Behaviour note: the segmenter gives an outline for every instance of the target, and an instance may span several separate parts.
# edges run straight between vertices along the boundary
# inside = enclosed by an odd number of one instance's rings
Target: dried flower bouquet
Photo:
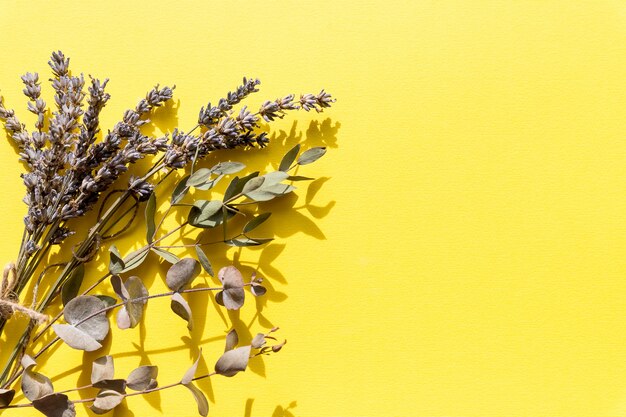
[[[49,378],[36,371],[36,360],[54,344],[62,342],[77,350],[98,351],[110,331],[108,312],[115,310],[115,323],[121,330],[140,326],[145,305],[152,298],[169,297],[172,311],[185,320],[190,331],[193,326],[193,313],[185,297],[197,292],[214,292],[216,302],[231,311],[242,307],[247,291],[257,298],[267,293],[262,278],[254,276],[246,280],[235,266],[224,266],[218,271],[219,287],[189,287],[198,274],[215,275],[206,249],[211,244],[220,243],[236,247],[259,246],[273,239],[250,236],[251,232],[270,217],[270,213],[252,215],[244,210],[249,205],[278,198],[294,191],[293,182],[312,179],[292,174],[295,168],[315,161],[325,154],[325,148],[315,147],[301,152],[299,144],[285,154],[277,171],[234,176],[246,167],[242,162],[222,161],[211,167],[198,167],[197,162],[212,152],[226,149],[264,147],[270,142],[266,133],[259,133],[260,121],[269,123],[293,110],[322,111],[335,101],[323,90],[318,94],[290,95],[263,103],[255,113],[245,106],[235,109],[247,96],[258,91],[259,80],[244,78],[242,84],[217,102],[200,109],[197,125],[186,131],[175,129],[171,134],[160,137],[144,134],[142,126],[150,122],[151,113],[173,97],[173,88],[156,86],[108,132],[101,136],[99,115],[111,96],[105,92],[108,80],[91,79],[85,93],[85,76],[70,73],[68,57],[56,51],[50,59],[55,111],[50,111],[42,97],[38,74],[26,73],[22,78],[29,111],[36,116],[34,130],[30,131],[0,99],[0,117],[27,170],[21,177],[26,188],[23,238],[16,261],[6,266],[0,285],[0,334],[8,320],[23,319],[27,323],[20,338],[3,343],[0,350],[11,353],[5,363],[0,363],[0,410],[32,406],[48,417],[75,417],[75,403],[90,403],[91,410],[101,415],[115,408],[128,396],[140,395],[181,385],[189,389],[197,403],[199,415],[208,415],[208,401],[192,381],[218,374],[230,377],[245,369],[252,357],[278,352],[284,344],[272,335],[278,328],[256,335],[248,345],[239,346],[238,333],[233,329],[227,334],[224,354],[216,361],[214,373],[196,376],[197,360],[180,380],[164,385],[157,384],[158,366],[139,366],[125,378],[115,377],[112,356],[103,356],[92,363],[91,384],[66,391],[55,391]],[[168,293],[150,294],[140,278],[129,274],[145,262],[159,257],[171,264],[165,277]],[[123,256],[112,242],[125,230],[145,203],[145,246]],[[190,245],[164,245],[163,240],[181,231],[185,226],[203,229],[221,228],[223,239],[218,242],[196,242]],[[108,272],[87,287],[83,281],[86,264],[98,256],[101,245],[109,245]],[[163,180],[175,172],[188,170],[168,196],[168,205],[162,217],[157,216],[157,194],[162,197]],[[80,244],[67,248],[69,235],[80,233],[73,223],[95,207],[100,207],[95,222],[80,239]],[[223,181],[229,183],[221,199],[192,199],[190,189],[197,190],[195,198]],[[175,207],[188,209],[187,219],[168,231],[163,223]],[[57,244],[68,257],[62,262],[50,263],[50,251]],[[248,217],[242,229],[234,233],[227,226],[235,217]],[[72,390],[94,390],[93,398],[70,399]],[[125,189],[112,189],[126,171],[133,173]],[[37,351],[32,351],[33,342],[52,333],[50,341]],[[13,404],[17,382],[28,402]],[[154,162],[150,169],[141,172],[135,163],[144,158]],[[55,303],[63,305],[59,314],[50,318],[46,309]],[[196,256],[179,258],[174,252],[192,247]],[[96,293],[104,286],[111,286],[117,298]],[[56,274],[49,285],[43,278],[50,274]]]

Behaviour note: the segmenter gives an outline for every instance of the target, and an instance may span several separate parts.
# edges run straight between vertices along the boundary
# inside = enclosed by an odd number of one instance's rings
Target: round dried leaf
[[[32,401],[51,394],[54,392],[53,386],[51,380],[42,374],[32,371],[32,367],[28,367],[25,371],[22,377],[21,386],[22,391],[25,397]]]
[[[251,342],[251,346],[254,348],[258,349],[262,347],[266,342],[265,338],[265,334],[261,333],[258,333],[253,339]]]
[[[90,336],[95,340],[100,341],[104,339],[108,333],[109,329],[109,322],[104,312],[96,315],[83,322],[84,319],[104,309],[105,305],[103,301],[94,296],[84,295],[72,299],[66,306],[64,310],[64,318],[69,324],[74,325],[80,330]]]
[[[166,283],[169,288],[174,291],[178,291],[182,289],[186,286],[200,273],[201,269],[199,262],[192,258],[185,258],[170,267],[166,275]]]
[[[243,289],[244,283],[242,274],[233,266],[223,267],[219,272],[218,276],[223,285],[224,290],[221,293],[222,302],[225,307],[230,310],[237,310],[243,306],[245,297],[245,293]]]

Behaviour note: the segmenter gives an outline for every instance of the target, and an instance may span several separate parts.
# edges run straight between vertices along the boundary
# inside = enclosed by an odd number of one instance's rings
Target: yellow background
[[[281,95],[325,88],[339,98],[334,108],[319,115],[301,112],[272,126],[273,133],[295,134],[263,151],[229,155],[258,170],[275,163],[298,138],[309,145],[329,145],[329,154],[300,173],[325,178],[298,191],[298,198],[265,205],[275,216],[259,231],[277,236],[277,241],[266,249],[241,251],[239,262],[258,262],[272,289],[261,319],[253,321],[251,332],[278,324],[289,345],[279,354],[253,364],[247,373],[200,384],[211,400],[210,416],[469,416],[626,416],[626,199],[623,180],[626,173],[626,38],[626,4],[622,1],[336,1],[154,2],[0,2],[1,47],[0,86],[7,103],[26,113],[18,76],[30,69],[49,77],[46,62],[51,51],[59,48],[71,57],[72,70],[109,78],[112,98],[102,117],[108,128],[155,83],[176,84],[176,105],[156,118],[155,132],[193,126],[200,106],[220,97],[245,75],[262,78],[261,92],[250,100],[252,106]],[[202,331],[188,337],[184,324],[170,312],[166,300],[149,303],[144,330],[116,331],[106,347],[114,355],[119,377],[147,359],[139,350],[147,350],[151,362],[160,366],[161,385],[178,380],[195,355],[195,345],[202,340],[205,360],[200,370],[210,369],[223,348],[223,336],[229,328],[206,297],[198,296],[193,307],[207,312]],[[2,234],[0,258],[5,263],[16,256],[25,208],[20,202],[23,192],[13,148],[4,141],[0,145]],[[131,397],[116,416],[195,415],[195,405],[186,389],[180,388],[143,398]],[[55,350],[39,369],[54,378],[55,388],[66,389],[88,380],[89,366],[80,363],[99,357],[63,347]],[[162,289],[163,266],[140,269],[154,293]],[[220,249],[212,258],[216,268],[229,264],[239,251]],[[139,244],[143,234],[139,225],[118,246],[125,251]],[[241,313],[242,324],[252,321],[257,307],[250,302]],[[12,410],[4,416],[35,415],[34,411]],[[256,266],[243,263],[243,272],[250,273]]]

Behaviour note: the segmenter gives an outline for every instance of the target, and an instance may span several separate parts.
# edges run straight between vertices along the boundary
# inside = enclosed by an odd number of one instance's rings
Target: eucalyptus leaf
[[[242,193],[245,186],[251,181],[252,181],[259,176],[259,171],[254,171],[256,172],[251,173],[248,175],[241,178],[239,178],[234,187],[229,193],[230,194],[228,198],[227,199],[235,195]]]
[[[231,377],[241,371],[245,371],[249,360],[251,350],[251,346],[244,346],[232,350],[226,351],[215,364],[215,370],[218,374]]]
[[[103,340],[109,332],[109,322],[104,312],[98,313],[105,308],[104,303],[97,297],[89,295],[82,295],[71,300],[64,308],[64,317],[66,322],[99,341]],[[87,317],[91,317],[84,321]]]
[[[250,289],[253,295],[257,297],[264,295],[267,291],[267,290],[264,286],[257,284],[252,284]]]
[[[214,272],[211,264],[208,258],[205,253],[200,246],[201,245],[195,245],[195,249],[198,257],[198,259],[202,267],[209,275],[213,277],[214,276]]]
[[[228,310],[238,310],[244,305],[245,293],[243,289],[244,283],[242,274],[233,266],[223,267],[219,272],[218,277],[223,285],[223,289],[220,293],[223,304]]]
[[[115,276],[110,279],[115,291],[125,304],[117,313],[117,324],[120,329],[134,328],[141,320],[145,304],[147,303],[148,291],[140,278],[133,276],[129,277],[126,281],[122,283],[119,277]]]
[[[221,162],[211,168],[211,171],[217,174],[233,174],[238,172],[245,168],[245,164],[238,162]]]
[[[187,193],[189,189],[187,182],[190,176],[186,176],[180,180],[173,191],[171,197],[171,204],[174,205],[180,202],[184,198]]]
[[[158,366],[141,366],[133,370],[129,375],[126,381],[127,387],[133,390],[138,391],[143,391],[147,389],[151,389],[157,387]]]
[[[92,364],[91,383],[94,384],[100,381],[114,378],[114,365],[112,356],[108,355],[99,358],[95,360]]]
[[[207,400],[205,396],[200,389],[198,389],[193,383],[183,384],[183,385],[190,390],[197,404],[198,408],[198,412],[201,416],[206,417],[208,414],[209,409],[209,405]]]
[[[157,247],[152,247],[151,250],[162,258],[166,261],[172,264],[174,264],[180,260],[176,255],[164,249]]]
[[[110,390],[104,389],[98,393],[94,402],[90,408],[94,413],[99,414],[104,414],[108,412],[113,409],[121,403],[124,398],[124,395],[114,390]]]
[[[121,273],[125,266],[123,259],[114,243],[109,249],[110,255],[109,270],[112,274],[116,274]]]
[[[9,406],[15,395],[15,390],[13,389],[0,389],[0,407],[4,407]]]
[[[149,252],[149,251],[144,248],[142,248],[132,252],[124,258],[124,262],[125,266],[120,272],[121,273],[128,272],[136,268],[142,264],[145,260]]]
[[[202,356],[202,349],[200,348],[198,356],[196,360],[192,366],[186,371],[182,379],[181,378],[181,383],[186,385],[187,384],[191,383],[196,373],[199,362]]]
[[[301,145],[297,144],[285,154],[280,163],[279,168],[280,171],[288,171],[291,166],[295,160],[300,150]]]
[[[257,216],[250,221],[244,226],[243,231],[244,234],[248,233],[256,228],[268,219],[271,215],[271,213],[267,212],[269,213],[264,213]]]
[[[273,184],[275,185],[268,186],[263,188],[263,191],[272,193],[273,194],[278,196],[279,195],[284,195],[289,193],[295,190],[297,188],[293,186],[285,184]]]
[[[197,190],[201,190],[205,191],[213,188],[219,182],[225,177],[222,173],[215,178],[200,184],[199,184],[193,187],[197,189]]]
[[[200,265],[198,261],[192,258],[185,258],[170,267],[166,275],[166,285],[173,291],[178,291],[182,289],[192,282],[193,280],[201,271]]]
[[[264,187],[273,185],[278,184],[285,180],[289,178],[288,174],[282,171],[275,171],[267,173],[263,177],[265,178]]]
[[[244,194],[259,189],[263,184],[266,178],[262,177],[256,177],[251,179],[243,186],[243,187],[241,192]]]
[[[225,352],[231,350],[235,348],[239,342],[238,334],[236,330],[234,328],[229,331],[229,332],[226,337]]]
[[[78,295],[80,288],[84,278],[84,264],[80,262],[77,267],[72,270],[69,277],[63,285],[61,294],[62,296],[62,302],[64,306],[70,301]]]
[[[271,349],[271,350],[275,353],[281,350],[282,348],[287,342],[285,339],[283,342],[277,345],[272,346]]]
[[[146,230],[146,236],[148,244],[153,242],[153,241],[156,230],[155,218],[156,210],[156,197],[154,192],[152,192],[146,204],[145,210]]]
[[[240,247],[259,246],[274,239],[271,238],[256,238],[254,239],[246,237],[242,237],[238,238],[232,239],[223,242],[229,246]]]
[[[74,405],[72,401],[70,401],[67,395],[60,393],[54,393],[33,401],[33,407],[47,417],[75,417],[76,413]]]
[[[42,374],[34,371],[32,369],[35,365],[35,361],[29,356],[26,354],[22,360],[22,364],[24,368],[21,384],[21,390],[25,397],[31,401],[44,397],[53,393],[54,391],[52,383],[50,379]]]
[[[191,308],[187,302],[180,293],[174,293],[171,298],[171,307],[172,311],[180,317],[187,321],[187,327],[190,332],[193,328],[193,320]]]
[[[68,324],[53,324],[52,326],[54,331],[60,339],[62,339],[66,344],[75,349],[79,350],[88,351],[88,352],[100,349],[102,346],[95,338],[73,326]]]
[[[212,173],[211,169],[205,168],[200,168],[193,173],[188,179],[186,185],[192,187],[205,183],[210,177]]]
[[[223,201],[226,202],[233,198],[237,193],[236,191],[238,187],[239,177],[237,176],[232,179],[227,188],[225,192],[223,197]]]
[[[289,176],[287,179],[287,180],[292,181],[307,181],[314,180],[314,178],[302,176]]]
[[[246,194],[246,197],[258,202],[262,202],[271,200],[275,198],[276,194],[266,191],[263,190],[265,189],[260,189],[256,190]]]
[[[251,344],[252,348],[261,349],[266,342],[265,338],[265,334],[261,333],[259,333],[252,339]]]
[[[314,147],[303,152],[298,159],[297,163],[300,165],[306,165],[312,163],[316,161],[323,156],[326,152],[326,147]]]
[[[116,304],[117,304],[117,300],[114,298],[110,296],[104,295],[94,295],[98,298],[105,304],[105,307],[110,307]]]
[[[223,204],[221,201],[215,200],[210,201],[204,200],[197,200],[194,204],[189,213],[188,219],[190,224],[195,227],[199,227],[203,228],[210,227],[215,227],[219,222],[220,214]]]
[[[126,394],[126,379],[106,379],[97,382],[93,384],[93,388],[98,388],[104,390],[112,390],[117,392],[121,394]]]

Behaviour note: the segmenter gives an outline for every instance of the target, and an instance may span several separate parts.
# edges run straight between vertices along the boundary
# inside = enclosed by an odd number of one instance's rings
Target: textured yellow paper
[[[220,97],[244,75],[262,78],[262,91],[249,102],[256,107],[263,98],[326,88],[339,98],[335,108],[320,115],[302,113],[275,126],[313,145],[330,146],[325,158],[300,173],[326,179],[298,190],[298,199],[266,206],[275,214],[261,231],[278,237],[269,249],[242,251],[239,261],[249,274],[258,262],[273,288],[259,324],[254,303],[248,303],[240,318],[253,334],[267,324],[278,325],[289,342],[281,354],[253,363],[249,371],[234,378],[214,378],[199,385],[210,396],[211,416],[338,416],[597,417],[626,415],[626,187],[626,4],[622,1],[445,1],[187,2],[149,1],[18,2],[0,1],[1,66],[0,87],[8,105],[25,109],[18,76],[29,69],[48,77],[45,61],[54,48],[71,56],[72,69],[111,79],[112,100],[103,115],[104,127],[111,125],[155,83],[176,84],[176,105],[156,118],[155,132],[193,125],[200,106]],[[178,381],[202,342],[205,360],[199,369],[211,368],[221,351],[227,326],[206,296],[191,302],[205,326],[189,336],[183,322],[171,313],[164,299],[148,306],[144,328],[117,332],[105,348],[114,355],[119,377],[149,358],[160,367],[160,384]],[[0,143],[2,235],[0,261],[14,259],[22,230],[23,192],[14,150],[4,140]],[[189,393],[184,388],[128,399],[116,416],[193,416],[197,410]],[[100,355],[76,352],[63,345],[41,367],[60,391],[89,381],[89,362]],[[258,153],[234,153],[233,159],[248,158],[253,169],[265,168],[267,161],[277,161],[295,138]],[[154,292],[162,289],[163,266],[139,270]],[[119,245],[124,251],[139,244],[144,235],[138,226]],[[217,267],[229,264],[239,251],[220,251],[212,258]],[[5,411],[6,416],[36,416],[32,409]],[[89,414],[79,405],[79,415]]]

